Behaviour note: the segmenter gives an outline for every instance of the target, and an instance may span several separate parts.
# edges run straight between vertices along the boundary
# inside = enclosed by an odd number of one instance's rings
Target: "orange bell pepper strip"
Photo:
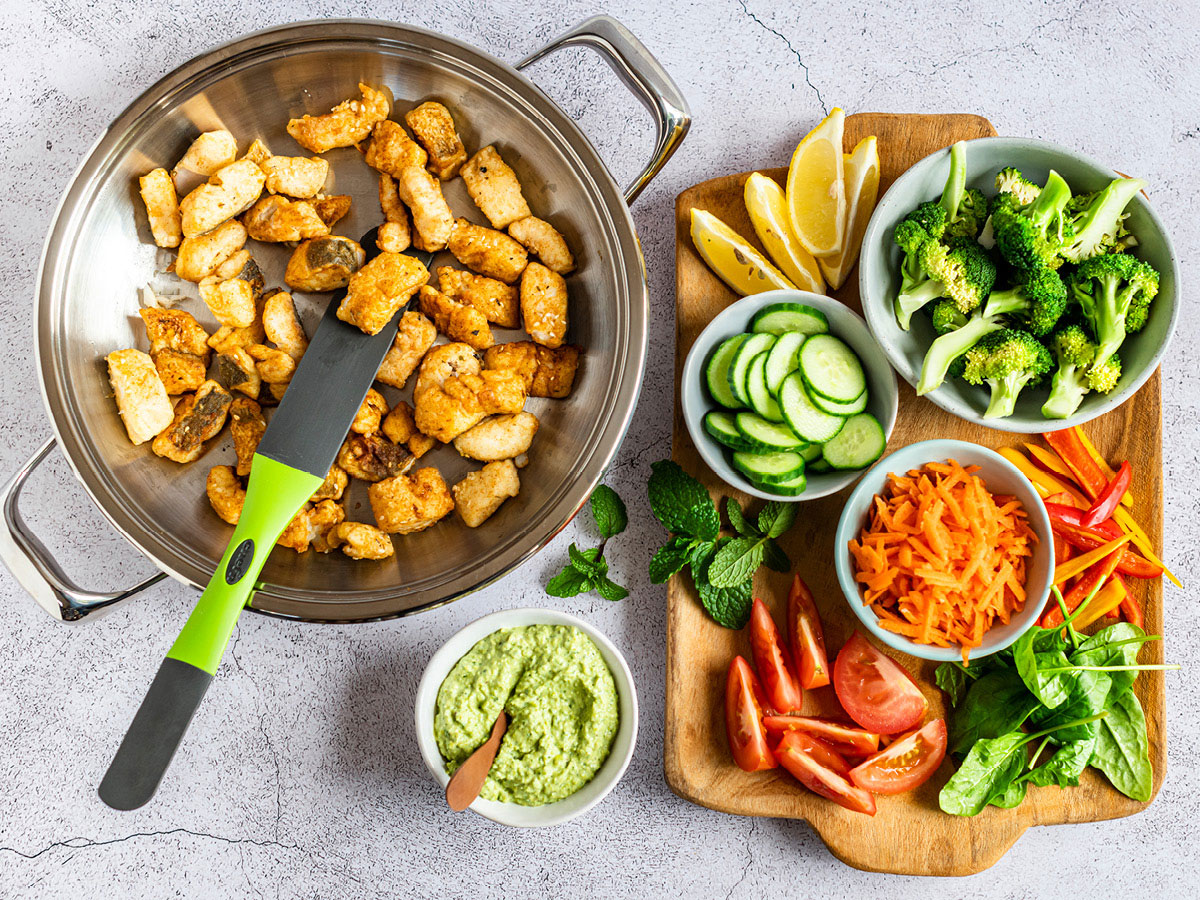
[[[1069,481],[1074,481],[1075,476],[1056,454],[1038,445],[1026,442],[1024,445],[1027,451],[1037,464],[1058,476]]]
[[[1127,595],[1127,590],[1121,577],[1114,573],[1073,622],[1075,629],[1080,630],[1094,623],[1104,616],[1112,614],[1120,608]]]
[[[1120,551],[1131,539],[1132,535],[1126,534],[1121,537],[1108,542],[1095,549],[1076,557],[1056,567],[1053,576],[1053,584],[1060,585],[1071,578],[1084,572],[1095,564],[1113,555],[1112,563],[1114,570],[1121,557]]]
[[[1058,493],[1067,493],[1079,508],[1087,509],[1091,503],[1075,488],[1031,462],[1027,456],[1015,448],[1000,448],[998,452],[1028,478],[1043,498]]]
[[[1117,474],[1098,451],[1080,426],[1075,426],[1073,430],[1077,433],[1080,443],[1110,481]],[[1127,490],[1121,500],[1122,505],[1128,508],[1132,508],[1133,504],[1132,492]]]
[[[1137,600],[1124,584],[1123,580],[1119,574],[1115,574],[1114,578],[1121,580],[1122,585],[1125,589],[1124,596],[1120,605],[1120,609],[1126,621],[1140,628],[1145,628],[1143,609]]]
[[[1075,480],[1090,499],[1095,500],[1108,484],[1108,480],[1093,458],[1089,455],[1079,439],[1078,433],[1073,429],[1042,433],[1043,437],[1075,476]]]

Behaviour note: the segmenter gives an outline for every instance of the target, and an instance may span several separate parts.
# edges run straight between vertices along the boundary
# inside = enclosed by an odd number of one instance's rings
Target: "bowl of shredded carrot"
[[[906,446],[879,461],[861,480],[844,505],[836,535],[835,569],[844,594],[864,626],[885,645],[921,658],[940,661],[979,658],[1006,648],[1037,621],[1049,597],[1054,567],[1051,527],[1044,506],[1030,481],[1010,462],[986,447],[965,441],[931,440]]]

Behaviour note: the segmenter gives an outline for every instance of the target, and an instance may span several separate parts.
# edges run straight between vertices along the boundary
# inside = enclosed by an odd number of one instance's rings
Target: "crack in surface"
[[[259,847],[272,847],[309,854],[307,850],[297,845],[287,844],[274,840],[262,840],[251,838],[235,838],[209,833],[195,831],[181,827],[161,831],[139,832],[116,838],[101,840],[94,840],[82,837],[76,837],[61,841],[56,841],[36,851],[28,853],[14,847],[0,846],[0,852],[8,852],[23,858],[32,860],[56,849],[65,848],[76,850],[115,844],[139,838],[163,837],[182,834],[194,837],[214,840],[232,845],[248,844]]]
[[[758,821],[754,819],[751,823],[749,832],[747,836],[746,844],[747,858],[743,866],[738,879],[730,888],[725,896],[725,900],[731,900],[736,889],[746,880],[755,861],[754,853],[753,849],[754,843],[753,839],[756,835],[758,828]]]
[[[764,22],[748,8],[746,0],[737,0],[744,13],[757,25],[782,40],[788,49],[795,57],[803,70],[806,85],[814,92],[824,114],[829,115],[829,109],[818,87],[811,81],[809,68],[799,52],[793,45],[787,36]]]

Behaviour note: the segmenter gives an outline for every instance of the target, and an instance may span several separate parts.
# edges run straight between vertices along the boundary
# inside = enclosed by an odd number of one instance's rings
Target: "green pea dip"
[[[433,732],[449,773],[453,773],[470,754],[486,741],[502,709],[509,713],[510,723],[480,795],[486,799],[533,806],[556,802],[576,792],[593,778],[609,755],[619,722],[619,704],[613,676],[594,641],[575,627],[558,625],[534,625],[497,630],[478,642],[456,664],[439,688]]]

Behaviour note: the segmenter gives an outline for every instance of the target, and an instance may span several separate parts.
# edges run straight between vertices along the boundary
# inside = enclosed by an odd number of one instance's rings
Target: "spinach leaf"
[[[1063,743],[1046,762],[1032,770],[1026,777],[1032,783],[1039,786],[1055,785],[1059,787],[1077,786],[1082,772],[1086,768],[1093,753],[1096,739],[1094,734],[1084,739]]]
[[[1141,628],[1130,623],[1120,622],[1098,632],[1085,640],[1070,658],[1071,664],[1093,666],[1130,666],[1136,665],[1141,645],[1158,638],[1154,636],[1147,636]],[[1137,676],[1137,671],[1114,671],[1109,674],[1112,683],[1111,694],[1115,696],[1131,687]]]
[[[1132,689],[1127,689],[1114,697],[1109,705],[1108,715],[1098,723],[1096,741],[1090,764],[1101,770],[1118,790],[1133,799],[1144,802],[1149,800],[1152,794],[1153,774],[1148,752],[1147,728],[1143,710]]]
[[[1031,693],[1047,708],[1054,709],[1066,701],[1070,694],[1073,680],[1077,674],[1073,672],[1062,672],[1042,673],[1041,669],[1056,669],[1069,667],[1070,663],[1063,650],[1057,647],[1051,650],[1037,650],[1035,644],[1040,637],[1044,641],[1045,629],[1031,628],[1012,645],[1013,655],[1017,671]]]
[[[1095,722],[1063,728],[1065,723],[1097,714],[1105,709],[1110,690],[1111,680],[1107,672],[1081,671],[1076,673],[1065,673],[1073,676],[1068,697],[1062,704],[1052,710],[1043,707],[1036,709],[1029,720],[1038,729],[1057,729],[1051,738],[1058,743],[1086,740],[1094,736],[1099,725]]]
[[[963,701],[954,711],[950,718],[950,733],[949,752],[956,755],[965,754],[977,740],[995,738],[1018,729],[1040,704],[1027,688],[1017,672],[1011,669],[992,672],[981,677],[970,685]]]
[[[967,671],[960,663],[947,662],[938,666],[935,672],[935,682],[938,688],[948,695],[950,704],[956,707],[962,699],[975,676]]]
[[[1027,793],[1028,782],[1021,777],[1012,780],[1004,792],[990,799],[990,805],[1005,809],[1010,809],[1020,805]]]
[[[975,816],[995,798],[1005,796],[1015,779],[1022,773],[1027,762],[1027,754],[1023,748],[1031,738],[1018,730],[990,739],[980,740],[975,743],[959,768],[939,793],[939,806],[944,812],[962,816]]]

